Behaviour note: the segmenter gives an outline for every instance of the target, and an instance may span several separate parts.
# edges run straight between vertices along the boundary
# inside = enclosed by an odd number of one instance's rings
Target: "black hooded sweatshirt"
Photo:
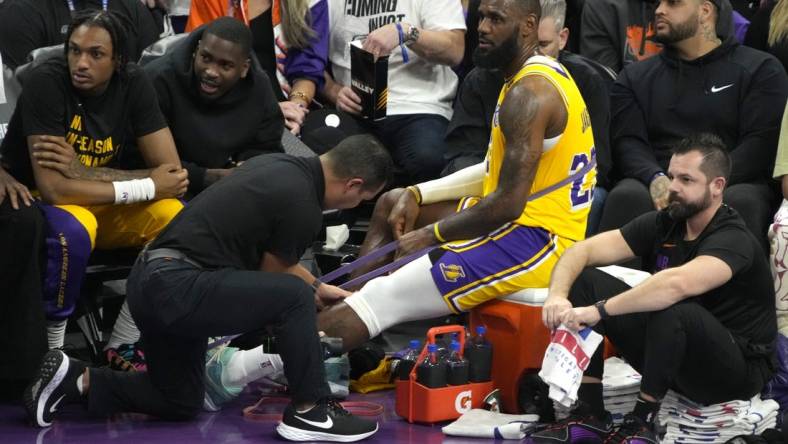
[[[703,132],[715,134],[721,138],[730,151],[733,166],[730,184],[769,181],[776,153],[781,117],[788,95],[788,79],[782,65],[771,55],[738,44],[730,33],[725,37],[717,30],[724,43],[707,54],[692,61],[681,60],[674,49],[667,48],[658,56],[627,66],[620,74],[611,92],[611,135],[614,165],[618,178],[636,178],[647,186],[657,172],[666,172],[674,143],[690,135]],[[722,2],[728,8],[719,15],[730,17],[730,3]]]
[[[283,152],[281,141],[284,125],[284,120],[268,79],[254,57],[247,75],[221,97],[210,101],[201,97],[193,66],[193,54],[205,28],[201,27],[179,42],[163,56],[147,64],[144,69],[151,78],[158,95],[159,104],[171,130],[182,163],[189,173],[189,193],[196,194],[205,188],[205,170],[211,168],[227,168],[231,161],[245,160],[252,156],[269,152]]]

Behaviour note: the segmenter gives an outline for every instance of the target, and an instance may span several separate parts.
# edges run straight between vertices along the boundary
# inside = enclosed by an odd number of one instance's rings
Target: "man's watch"
[[[609,316],[609,315],[605,308],[605,305],[607,301],[607,299],[606,299],[599,301],[594,304],[595,307],[599,313],[600,317],[600,320],[604,320],[610,317]]]
[[[410,25],[410,26],[403,42],[404,44],[409,46],[414,43],[419,39],[420,34],[420,30],[416,26]]]

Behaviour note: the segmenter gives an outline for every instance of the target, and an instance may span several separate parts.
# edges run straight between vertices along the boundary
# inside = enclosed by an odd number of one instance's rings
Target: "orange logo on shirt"
[[[661,52],[662,46],[654,41],[655,33],[653,24],[650,24],[644,36],[644,28],[639,25],[628,26],[626,30],[627,36],[625,51],[625,56],[627,60],[640,61],[648,58]],[[641,46],[645,37],[646,40],[643,48],[643,52],[641,55]]]

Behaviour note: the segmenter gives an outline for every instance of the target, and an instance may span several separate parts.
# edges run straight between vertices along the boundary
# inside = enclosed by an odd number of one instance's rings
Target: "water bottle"
[[[449,385],[460,385],[467,384],[469,380],[469,363],[460,353],[460,343],[454,339],[451,344],[451,353],[448,359],[448,366],[447,379]]]
[[[471,339],[465,346],[465,356],[469,363],[469,380],[472,382],[485,382],[491,380],[492,352],[492,344],[484,337],[486,333],[486,327],[480,325],[476,327],[476,336]]]
[[[437,352],[437,344],[428,344],[428,354],[424,361],[417,367],[417,381],[421,384],[429,388],[439,388],[447,385],[447,379],[446,362],[438,359]]]
[[[413,367],[419,356],[421,344],[419,340],[411,340],[408,348],[398,364],[397,369],[399,379],[403,380],[407,380]]]
[[[456,340],[458,340],[458,333],[452,333],[451,336],[446,335],[442,335],[438,338],[436,338],[436,343],[438,346],[437,352],[439,361],[440,360],[449,362],[448,361],[452,351],[451,348],[451,343]]]

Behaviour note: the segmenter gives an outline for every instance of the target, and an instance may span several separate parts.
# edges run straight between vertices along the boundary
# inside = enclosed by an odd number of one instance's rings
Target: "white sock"
[[[47,321],[47,333],[48,345],[49,349],[61,348],[64,344],[65,335],[67,320],[55,321]]]
[[[84,390],[83,381],[84,373],[78,377],[76,382],[78,390],[80,395],[84,395]]]
[[[260,346],[251,350],[238,350],[230,359],[230,361],[222,374],[221,378],[223,385],[230,387],[243,387],[252,382],[262,378],[276,374],[282,371],[283,365],[281,358],[278,354],[267,354],[263,353],[263,348]]]
[[[116,349],[123,344],[133,344],[139,341],[140,333],[131,315],[126,301],[124,301],[115,324],[110,338],[104,349],[105,351],[110,348],[114,348]]]

